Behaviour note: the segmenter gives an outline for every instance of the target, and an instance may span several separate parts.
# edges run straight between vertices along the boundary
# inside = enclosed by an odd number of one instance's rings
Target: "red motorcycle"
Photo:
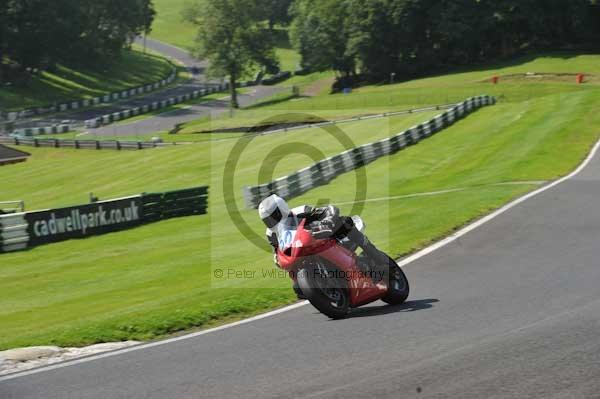
[[[340,319],[346,317],[351,309],[379,300],[395,305],[405,302],[409,294],[409,283],[403,271],[392,258],[388,257],[389,261],[388,265],[375,265],[373,261],[364,254],[356,255],[357,246],[347,239],[321,238],[305,225],[306,220],[298,221],[294,216],[279,224],[276,232],[279,242],[277,254],[279,265],[290,274],[291,278],[297,282],[302,292],[316,309],[333,319]],[[353,219],[355,227],[362,232],[366,226],[360,217],[354,215]]]

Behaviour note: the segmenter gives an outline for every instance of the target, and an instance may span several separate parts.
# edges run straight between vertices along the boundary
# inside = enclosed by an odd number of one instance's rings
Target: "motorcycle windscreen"
[[[299,226],[297,216],[290,216],[278,224],[275,231],[278,242],[279,249],[283,251],[292,246]]]

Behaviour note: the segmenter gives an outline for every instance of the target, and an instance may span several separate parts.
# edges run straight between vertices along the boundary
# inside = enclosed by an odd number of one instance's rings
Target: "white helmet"
[[[261,202],[258,209],[260,217],[268,228],[272,229],[285,218],[289,216],[290,210],[288,205],[284,199],[275,194],[273,194],[265,199]]]

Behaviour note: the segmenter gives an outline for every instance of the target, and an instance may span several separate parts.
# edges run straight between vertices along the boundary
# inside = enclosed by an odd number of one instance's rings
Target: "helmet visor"
[[[263,217],[263,221],[268,228],[272,228],[274,227],[282,220],[283,216],[279,208],[276,208],[270,215],[264,218]]]

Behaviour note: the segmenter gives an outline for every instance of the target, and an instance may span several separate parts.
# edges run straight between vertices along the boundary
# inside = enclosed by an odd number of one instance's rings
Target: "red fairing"
[[[282,269],[295,274],[296,269],[302,257],[311,255],[315,253],[313,246],[314,246],[315,241],[310,233],[304,229],[305,221],[303,219],[298,227],[296,235],[293,240],[292,245],[288,248],[284,248],[283,252],[281,248],[278,248],[277,253],[279,263]]]
[[[357,257],[355,253],[350,251],[342,246],[334,239],[316,240],[308,230],[304,230],[305,220],[302,220],[299,226],[296,234],[290,247],[277,250],[278,260],[281,268],[289,272],[291,278],[295,280],[298,266],[300,266],[303,257],[317,255],[327,260],[336,266],[347,275],[355,277],[348,281],[350,293],[350,302],[352,307],[360,306],[372,302],[381,298],[387,293],[387,286],[383,283],[375,285],[369,276],[365,276],[360,270],[357,264]]]
[[[357,258],[356,254],[339,245],[334,240],[335,245],[318,254],[337,266],[349,276],[355,276],[358,278],[349,279],[348,283],[350,291],[350,302],[352,307],[360,306],[377,300],[384,296],[387,292],[387,286],[384,284],[375,285],[370,277],[363,274],[357,264]]]

